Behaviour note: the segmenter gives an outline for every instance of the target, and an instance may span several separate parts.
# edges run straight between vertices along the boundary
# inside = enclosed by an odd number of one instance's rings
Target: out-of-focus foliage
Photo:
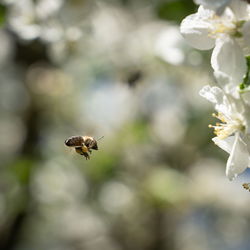
[[[160,1],[156,7],[156,10],[159,17],[168,21],[174,21],[178,22],[182,21],[185,16],[189,15],[197,8],[193,1],[178,0],[170,1],[172,0],[169,0],[165,1]]]
[[[201,54],[186,45],[179,33],[178,22],[187,14],[193,12],[194,5],[188,1],[105,1],[89,0],[81,1],[45,0],[4,0],[2,4],[7,11],[0,31],[0,155],[1,159],[0,178],[0,248],[6,250],[45,250],[105,249],[109,250],[214,249],[248,249],[249,208],[249,194],[240,186],[248,176],[243,176],[231,184],[224,175],[225,155],[209,143],[213,133],[206,127],[215,120],[209,116],[210,106],[197,94],[201,84],[212,83],[206,54]],[[93,151],[89,161],[64,145],[64,140],[73,135],[90,135],[96,138],[104,136],[98,143],[99,151]]]
[[[2,26],[4,22],[6,13],[6,7],[2,4],[0,4],[0,25]]]

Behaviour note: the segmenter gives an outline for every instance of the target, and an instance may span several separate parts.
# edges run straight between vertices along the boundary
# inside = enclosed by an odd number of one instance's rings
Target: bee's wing
[[[75,148],[74,147],[70,147],[69,149],[69,153],[72,155],[75,154]]]

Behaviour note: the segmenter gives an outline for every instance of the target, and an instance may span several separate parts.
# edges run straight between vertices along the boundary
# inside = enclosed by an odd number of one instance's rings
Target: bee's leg
[[[86,160],[89,159],[90,159],[89,154],[86,152],[84,152],[82,147],[75,147],[75,151],[79,154],[85,156]]]
[[[77,153],[82,155],[82,147],[75,147],[76,154]]]
[[[83,147],[81,147],[83,152],[88,152],[88,148],[83,142],[82,146]]]
[[[90,159],[88,152],[89,150],[87,146],[83,143],[81,148],[82,150],[82,155],[84,155],[86,159]]]
[[[85,156],[86,160],[90,159],[90,157],[88,153],[86,152],[82,152],[82,155]]]

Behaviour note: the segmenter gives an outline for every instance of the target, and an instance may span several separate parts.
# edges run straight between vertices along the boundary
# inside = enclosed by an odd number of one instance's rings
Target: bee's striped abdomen
[[[83,145],[84,141],[83,137],[81,136],[73,136],[71,137],[66,140],[65,141],[65,145],[71,147],[79,147]]]

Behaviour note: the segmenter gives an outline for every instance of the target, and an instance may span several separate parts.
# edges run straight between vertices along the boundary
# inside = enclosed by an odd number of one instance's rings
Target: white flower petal
[[[240,20],[244,20],[249,19],[249,5],[246,1],[232,0],[229,6],[233,12],[235,16],[235,17],[238,21]]]
[[[249,55],[250,53],[250,21],[246,21],[248,22],[245,22],[242,28],[243,39],[243,43],[242,45],[244,48],[245,55]]]
[[[224,87],[228,85],[231,81],[231,77],[228,75],[220,71],[216,71],[215,70],[214,75],[216,79],[218,84],[224,89]]]
[[[250,136],[249,132],[244,133],[246,134],[241,134],[241,137],[242,139],[247,145],[248,152],[250,152]],[[250,167],[250,165],[247,166]],[[246,130],[247,132],[247,129]]]
[[[236,133],[235,138],[231,152],[227,162],[226,173],[227,177],[231,180],[232,180],[237,177],[237,175],[241,173],[248,167],[249,161],[249,154],[248,152],[246,143],[242,140],[239,133]]]
[[[182,22],[180,28],[180,30],[183,36],[191,46],[201,50],[206,50],[210,49],[214,47],[215,43],[214,39],[209,37],[210,29],[211,31],[212,27],[211,23],[207,20],[212,14],[211,10],[206,10],[202,7],[200,7],[197,13],[187,16]]]
[[[195,0],[195,3],[199,5],[202,5],[207,8],[211,9],[215,11],[219,14],[221,14],[224,10],[227,5],[232,1],[230,0]]]
[[[249,141],[249,147],[250,147],[250,108],[248,105],[246,109],[245,107],[245,110],[243,114],[244,114],[245,122],[245,134],[246,132],[245,138],[248,143]],[[249,152],[250,152],[250,148],[249,148]]]
[[[213,142],[219,147],[225,151],[229,154],[231,153],[233,146],[233,144],[235,140],[235,136],[232,136],[228,137],[222,140],[217,137],[212,138]]]
[[[241,83],[246,72],[246,61],[242,50],[237,43],[232,39],[223,37],[225,38],[223,39],[217,39],[216,41],[216,45],[213,51],[211,59],[211,63],[214,70],[214,71],[218,71],[223,73],[229,76],[234,84],[237,85]]]
[[[207,99],[209,101],[216,104],[216,105],[220,105],[224,103],[224,94],[222,90],[220,88],[216,87],[211,87],[208,85],[206,85],[200,90],[199,94],[203,97]]]
[[[234,81],[233,83],[232,77],[229,77],[231,76],[219,71],[215,71],[214,74],[215,77],[217,82],[221,88],[223,88],[226,93],[231,95],[235,98],[239,98],[238,85],[237,83],[236,85]]]

